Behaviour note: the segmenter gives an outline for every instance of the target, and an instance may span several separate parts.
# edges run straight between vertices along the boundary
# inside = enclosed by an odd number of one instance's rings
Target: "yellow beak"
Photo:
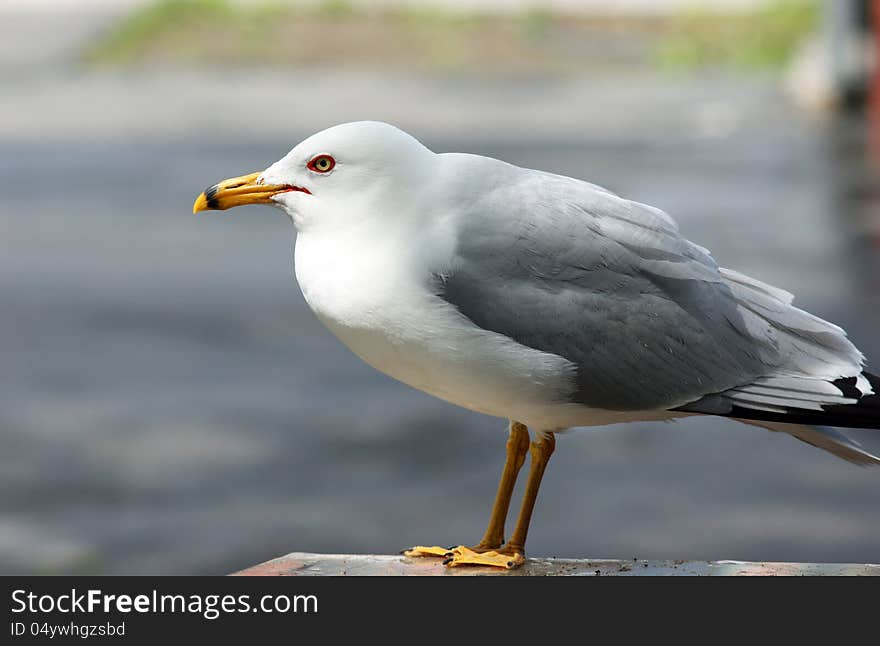
[[[210,187],[198,196],[193,206],[193,214],[206,210],[223,210],[247,204],[267,204],[272,203],[272,197],[280,193],[298,189],[288,185],[274,185],[261,183],[258,180],[260,172],[224,180]]]

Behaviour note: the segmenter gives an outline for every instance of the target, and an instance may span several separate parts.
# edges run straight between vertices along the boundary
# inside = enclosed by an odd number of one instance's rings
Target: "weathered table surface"
[[[795,576],[811,575],[880,576],[880,564],[775,563],[771,562],[713,561],[670,561],[544,558],[530,558],[522,568],[510,571],[479,567],[463,567],[449,568],[442,565],[438,558],[411,558],[400,555],[367,555],[317,554],[294,552],[235,573],[233,575],[256,576],[453,576],[495,575],[499,576],[630,576],[634,575],[711,576],[751,576],[772,575]]]

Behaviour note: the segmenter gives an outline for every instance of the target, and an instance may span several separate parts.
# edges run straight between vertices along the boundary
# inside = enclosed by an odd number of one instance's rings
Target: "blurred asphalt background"
[[[505,422],[461,410],[398,384],[361,363],[319,324],[304,304],[292,274],[293,227],[278,211],[248,207],[229,214],[191,216],[191,203],[200,190],[219,179],[264,168],[313,131],[347,120],[384,119],[412,132],[434,150],[474,152],[589,180],[671,212],[689,238],[711,249],[718,262],[795,292],[799,306],[841,324],[880,371],[880,228],[876,169],[866,150],[866,126],[858,116],[818,117],[795,107],[776,74],[727,72],[662,73],[642,69],[578,75],[489,78],[443,74],[391,74],[360,69],[153,67],[93,68],[80,62],[84,47],[110,30],[130,2],[8,2],[0,5],[0,357],[0,573],[226,573],[291,551],[391,553],[414,543],[474,543],[483,532],[503,459]],[[538,503],[529,542],[530,554],[576,557],[880,562],[880,470],[860,469],[793,439],[719,419],[706,418],[671,424],[640,424],[577,431],[561,438]],[[857,435],[876,451],[880,444],[869,432]]]

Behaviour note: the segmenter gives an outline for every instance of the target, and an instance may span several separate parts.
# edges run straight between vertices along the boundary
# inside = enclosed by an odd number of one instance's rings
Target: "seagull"
[[[433,152],[412,136],[387,123],[365,121],[337,125],[307,138],[266,170],[216,183],[196,198],[193,213],[259,203],[281,208],[296,226],[295,273],[304,298],[319,320],[363,361],[403,383],[469,410],[509,420],[506,458],[487,530],[478,545],[453,547],[415,546],[404,554],[440,557],[447,566],[475,565],[511,569],[524,564],[526,538],[539,487],[560,432],[579,427],[716,415],[786,433],[858,465],[880,464],[880,460],[834,427],[880,429],[880,378],[863,370],[864,357],[839,327],[794,306],[792,294],[715,263],[708,250],[684,238],[673,218],[658,208],[630,201],[592,183],[471,154]],[[531,461],[517,525],[505,542],[505,522],[514,486],[528,453]]]

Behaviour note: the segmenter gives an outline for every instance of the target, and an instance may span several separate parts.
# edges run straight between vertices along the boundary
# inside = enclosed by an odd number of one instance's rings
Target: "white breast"
[[[432,293],[424,256],[417,253],[407,259],[407,252],[387,242],[365,246],[362,240],[347,239],[337,233],[331,241],[311,234],[298,237],[295,258],[297,279],[308,304],[324,324],[359,357],[377,369],[413,387],[466,408],[499,417],[513,418],[543,429],[574,426],[574,417],[584,418],[584,407],[564,403],[573,389],[574,365],[561,357],[522,346],[504,336],[478,328],[453,307]]]

